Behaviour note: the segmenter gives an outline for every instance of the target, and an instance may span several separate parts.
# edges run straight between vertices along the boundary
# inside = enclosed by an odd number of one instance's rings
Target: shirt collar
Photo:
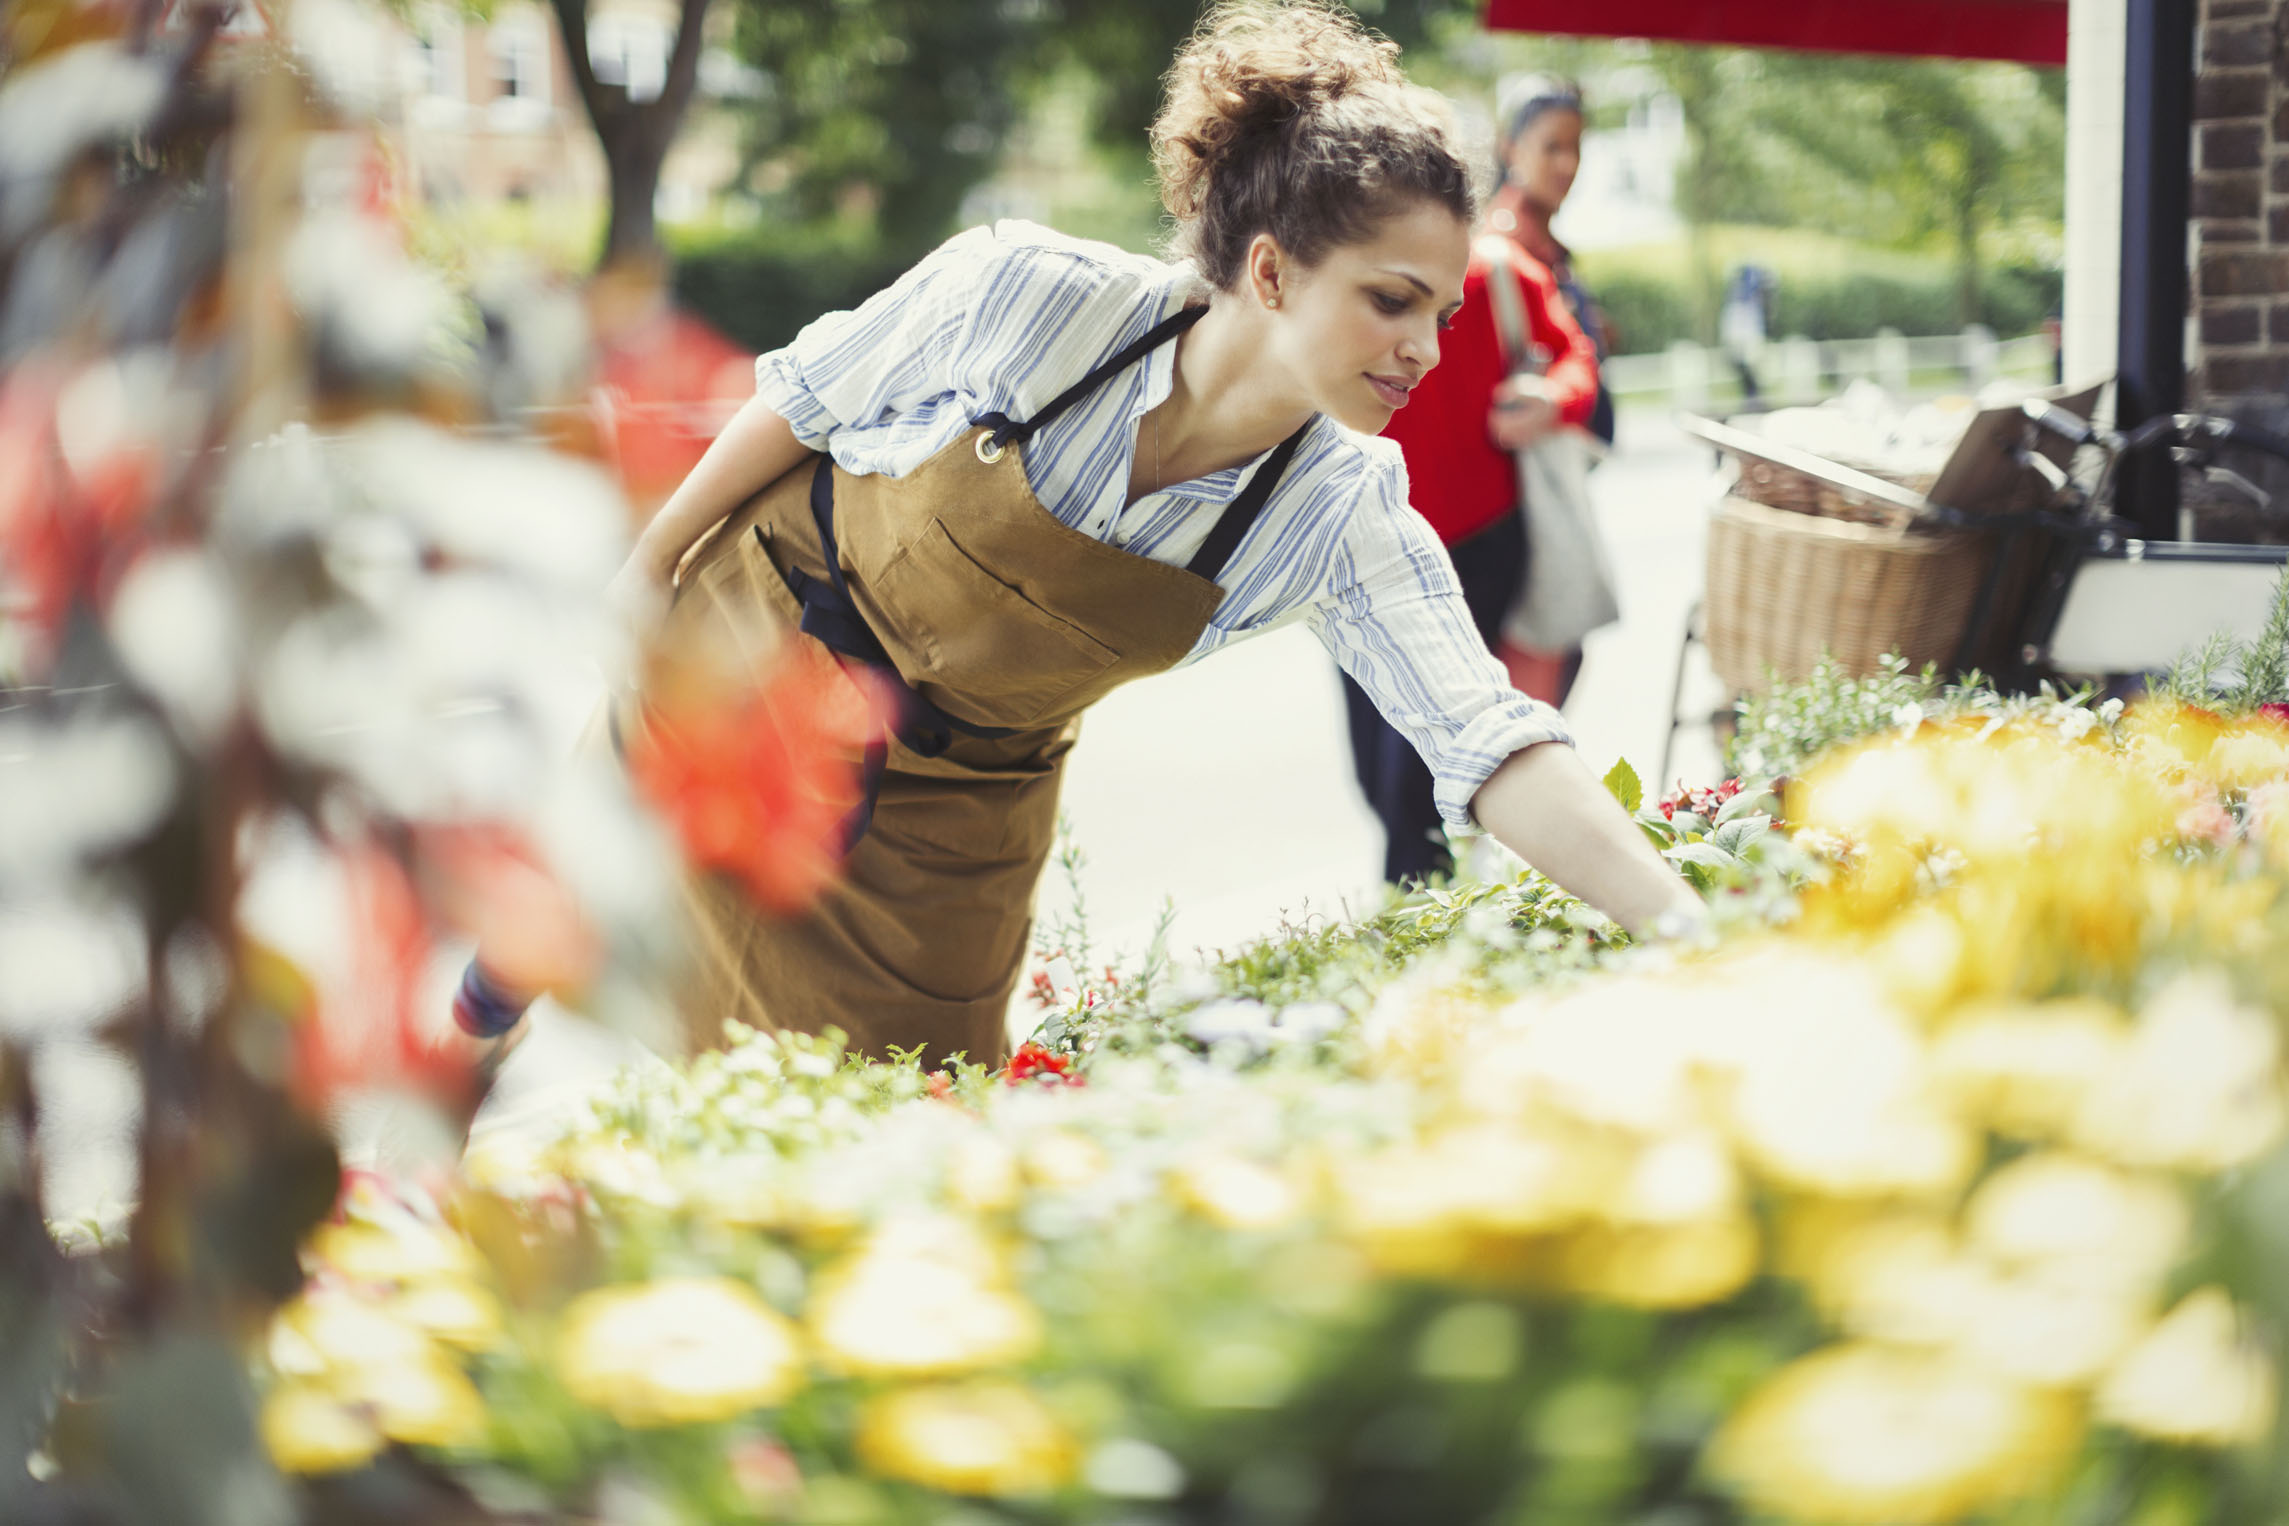
[[[1138,369],[1141,374],[1127,417],[1132,423],[1165,400],[1172,391],[1177,343],[1173,340],[1152,350]],[[1165,496],[1218,505],[1228,503],[1237,495],[1260,456],[1248,462],[1158,490],[1153,496]],[[1147,327],[1175,315],[1188,303],[1205,299],[1207,285],[1190,261],[1171,264],[1170,277],[1151,303]]]

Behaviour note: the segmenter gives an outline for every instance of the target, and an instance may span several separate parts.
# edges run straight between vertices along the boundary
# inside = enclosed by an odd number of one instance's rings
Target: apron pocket
[[[1121,656],[1078,627],[1038,606],[954,542],[942,521],[936,519],[884,567],[870,588],[894,626],[877,633],[903,669],[909,660],[917,665],[905,675],[933,701],[961,719],[984,725],[1028,726],[1057,715],[1059,702],[1118,662]]]

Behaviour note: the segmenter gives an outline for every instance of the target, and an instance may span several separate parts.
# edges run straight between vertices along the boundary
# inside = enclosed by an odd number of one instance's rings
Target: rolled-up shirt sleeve
[[[1394,450],[1371,476],[1337,556],[1335,586],[1314,605],[1306,620],[1346,673],[1361,685],[1388,722],[1412,743],[1435,778],[1434,799],[1445,823],[1461,831],[1478,829],[1469,807],[1477,791],[1506,759],[1525,746],[1554,741],[1572,745],[1573,738],[1556,710],[1515,690],[1500,662],[1489,653],[1466,607],[1451,562],[1427,523],[1407,507],[1405,475]]]
[[[757,358],[757,397],[788,423],[805,446],[823,452],[838,429],[872,424],[912,411],[955,390],[956,365],[985,273],[998,248],[994,229],[982,227],[954,236],[889,286],[853,309],[825,314],[803,328],[788,345]]]

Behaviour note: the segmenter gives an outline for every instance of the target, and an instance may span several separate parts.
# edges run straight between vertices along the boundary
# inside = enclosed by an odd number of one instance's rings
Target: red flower
[[[2289,703],[2279,702],[2269,702],[2259,705],[2257,713],[2261,716],[2280,724],[2289,725]]]
[[[457,1107],[470,1099],[477,1047],[458,1034],[441,1002],[425,1001],[424,980],[432,947],[428,919],[403,865],[381,844],[368,839],[338,850],[345,898],[346,954],[339,968],[320,971],[314,979],[278,956],[258,960],[251,974],[275,1006],[293,1017],[289,1086],[302,1106],[317,1112],[346,1091],[399,1088]]]
[[[780,914],[798,913],[815,900],[840,870],[846,819],[860,800],[859,760],[864,748],[887,724],[889,703],[877,685],[845,671],[830,655],[794,645],[762,685],[740,696],[672,677],[629,748],[630,769],[639,788],[673,824],[686,855],[696,867],[734,878],[762,908]]]
[[[142,418],[115,416],[120,404],[102,391],[101,382],[114,372],[84,370],[71,376],[55,360],[35,356],[0,376],[0,565],[43,649],[56,641],[73,601],[98,599],[129,561],[160,478],[163,455]],[[76,381],[97,387],[96,395],[81,397],[69,452],[58,420]]]
[[[1014,1086],[1037,1080],[1048,1085],[1082,1085],[1085,1079],[1074,1071],[1072,1058],[1052,1051],[1037,1042],[1029,1041],[1013,1054],[1003,1074],[1004,1084]]]
[[[931,1098],[943,1101],[952,1099],[954,1095],[954,1087],[951,1077],[943,1070],[929,1072],[926,1078],[927,1093]]]
[[[519,993],[578,991],[593,976],[601,955],[600,939],[588,919],[520,829],[498,823],[469,823],[420,828],[416,831],[425,888],[444,922],[477,942],[488,973]]]

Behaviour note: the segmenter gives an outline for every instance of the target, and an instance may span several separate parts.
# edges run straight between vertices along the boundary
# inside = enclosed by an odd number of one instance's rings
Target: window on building
[[[548,75],[548,40],[541,17],[535,13],[519,12],[498,15],[488,33],[488,47],[496,97],[544,104],[549,100]]]
[[[608,12],[592,17],[589,30],[589,56],[594,73],[600,83],[624,87],[630,100],[640,102],[656,98],[664,88],[671,43],[666,26],[656,17],[642,13]]]

